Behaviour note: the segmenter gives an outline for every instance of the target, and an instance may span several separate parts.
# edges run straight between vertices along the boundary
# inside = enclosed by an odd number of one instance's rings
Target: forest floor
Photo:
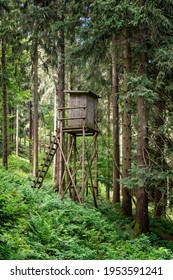
[[[104,260],[108,259],[117,260],[144,260],[173,259],[173,241],[169,238],[163,238],[172,236],[173,230],[173,223],[171,219],[158,219],[150,218],[150,232],[146,235],[142,234],[137,237],[133,237],[132,220],[123,216],[119,205],[115,206],[106,203],[104,199],[99,198],[97,210],[94,206],[92,198],[88,197],[86,202],[83,206],[72,201],[66,196],[62,201],[53,189],[49,175],[41,190],[31,188],[32,183],[31,168],[28,162],[14,156],[10,158],[9,172],[0,168],[0,259],[43,259],[48,260],[52,259],[81,260]]]

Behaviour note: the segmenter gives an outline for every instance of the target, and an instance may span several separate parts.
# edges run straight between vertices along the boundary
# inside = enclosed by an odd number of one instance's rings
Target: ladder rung
[[[38,183],[38,181],[33,182],[34,184],[35,187]]]
[[[50,161],[50,159],[48,158],[46,158],[44,159],[45,163]],[[43,163],[43,165],[44,165],[44,164]]]
[[[38,170],[39,174],[35,180],[33,182],[33,188],[37,186],[35,185],[39,185],[40,188],[42,184],[47,172],[50,165],[57,149],[57,147],[58,143],[57,138],[60,139],[59,136],[59,131],[60,130],[56,131],[56,135],[52,136],[55,138],[49,143],[52,144],[48,146],[48,151],[46,153],[46,157],[43,158],[43,161],[45,161],[41,164],[42,168]],[[46,170],[42,170],[45,168],[46,168]],[[42,181],[39,181],[40,180]]]

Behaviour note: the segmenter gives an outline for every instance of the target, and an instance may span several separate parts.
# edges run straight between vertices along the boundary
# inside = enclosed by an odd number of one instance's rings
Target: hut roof
[[[75,94],[80,94],[78,95],[83,94],[84,94],[92,96],[95,98],[101,98],[99,96],[94,93],[90,91],[75,90],[64,90],[64,93]]]

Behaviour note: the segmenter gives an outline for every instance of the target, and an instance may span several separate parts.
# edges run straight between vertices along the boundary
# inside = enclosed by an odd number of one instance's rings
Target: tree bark
[[[165,106],[164,102],[161,97],[161,94],[159,94],[159,99],[160,99],[157,103],[155,107],[155,117],[156,133],[155,144],[156,142],[155,151],[155,160],[157,163],[157,165],[164,169],[165,164],[164,155],[163,150],[164,152],[164,144],[165,146],[164,139],[164,134],[163,136],[161,132],[159,132],[160,128],[162,128],[164,124],[164,110]],[[159,217],[164,215],[165,214],[166,202],[166,197],[165,193],[160,189],[162,188],[163,189],[166,184],[166,180],[159,180],[159,182],[155,185],[154,190],[154,205],[155,209],[154,213],[155,217]]]
[[[9,133],[8,136],[8,140],[10,144],[9,146],[8,144],[8,157],[15,149],[16,141],[15,136],[16,138],[15,132],[14,134],[16,124],[15,121],[16,123],[15,114],[15,110],[12,105],[10,107],[8,103],[8,114],[10,118],[9,117],[8,126]]]
[[[65,50],[64,45],[64,32],[62,28],[60,31],[59,29],[59,37],[58,56],[58,84],[56,89],[57,101],[57,107],[60,108],[64,107],[65,105],[64,91],[65,77],[64,54],[65,56],[64,51]],[[62,191],[62,183],[63,185],[62,179],[64,167],[64,161],[59,149],[58,150],[55,159],[55,171],[56,173],[55,184],[61,194]],[[62,148],[63,150],[64,148],[64,140],[63,133],[61,133],[60,140],[60,144]],[[64,110],[62,111],[57,111],[59,112],[58,116],[58,120],[64,117]],[[58,126],[64,126],[64,121],[57,121]],[[63,20],[63,15],[62,17],[62,22]]]
[[[39,40],[35,39],[34,46],[34,55],[33,59],[34,69],[34,104],[33,121],[33,176],[37,176],[38,174],[38,41]]]
[[[107,130],[108,144],[106,148],[106,156],[107,160],[106,167],[107,165],[106,184],[106,198],[108,202],[110,199],[110,157],[109,153],[110,147],[110,133],[111,135],[110,128],[110,97],[108,92],[107,99],[107,103],[108,101],[107,106]]]
[[[119,155],[120,155],[119,150],[119,116],[118,97],[118,82],[117,65],[116,46],[116,37],[114,34],[112,37],[112,86],[112,96],[113,116],[113,144],[114,154],[113,173],[113,202],[114,204],[120,202],[120,187],[119,182],[120,174],[119,170],[120,166],[120,162]]]
[[[148,208],[148,195],[146,191],[146,187],[142,187],[144,188],[139,188],[137,191],[137,197],[136,214],[136,221],[134,230],[137,235],[140,233],[145,233],[149,231],[149,225]]]
[[[32,163],[32,144],[33,128],[33,121],[32,106],[32,101],[30,101],[29,104],[29,162]]]
[[[146,160],[147,138],[147,126],[146,121],[147,121],[145,104],[144,102],[144,98],[141,96],[139,96],[137,105],[138,111],[138,115],[139,119],[138,124],[137,154],[137,158],[138,168],[142,168],[141,169],[145,167]],[[136,216],[136,227],[137,231],[140,230],[140,232],[148,232],[149,230],[149,225],[148,206],[148,202],[147,187],[145,183],[144,183],[143,187],[139,187],[137,190],[137,195]],[[140,67],[141,71],[144,71],[145,59],[145,55],[141,53],[140,57],[140,61],[141,61]],[[139,176],[139,180],[141,179],[142,181],[141,175],[137,175]]]
[[[6,79],[6,43],[4,38],[2,38],[1,45],[2,49],[1,52],[1,56],[2,74],[2,164],[7,170],[8,168],[8,147],[7,124],[7,117],[8,113],[7,98]]]
[[[147,117],[145,101],[143,96],[138,95],[137,105],[138,117],[138,127],[137,150],[137,160],[138,168],[141,169],[145,167],[146,165],[146,160],[147,138]],[[136,216],[136,221],[135,228],[136,234],[141,233],[139,232],[144,232],[144,233],[149,231],[149,225],[148,204],[148,200],[147,187],[145,182],[144,182],[142,188],[141,186],[137,189],[137,193]],[[146,57],[145,53],[142,49],[139,54],[139,61],[138,76],[141,76],[146,74]],[[144,43],[145,29],[143,28],[139,28],[138,35],[138,42],[141,49]],[[139,181],[143,180],[142,176],[138,173]],[[140,0],[140,5],[143,6],[144,4],[144,0]]]
[[[125,27],[124,32],[124,39],[125,43],[124,48],[124,95],[125,99],[124,104],[123,121],[123,125],[122,132],[123,133],[122,140],[123,149],[122,154],[122,171],[123,179],[128,177],[129,175],[129,169],[131,169],[131,108],[130,110],[131,102],[130,97],[126,96],[128,95],[129,87],[129,82],[128,82],[131,66],[131,56],[130,43],[130,39],[128,27]],[[125,215],[127,216],[131,216],[132,214],[132,204],[130,191],[127,187],[122,187],[122,209]]]

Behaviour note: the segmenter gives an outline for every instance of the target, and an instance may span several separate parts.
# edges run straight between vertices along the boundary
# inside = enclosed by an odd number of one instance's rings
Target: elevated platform
[[[64,133],[68,133],[74,136],[83,136],[83,128],[79,127],[78,128],[72,127],[74,128],[68,127],[64,127],[63,130]],[[84,130],[85,136],[92,136],[97,133],[98,135],[99,131],[98,130],[87,127],[84,127]]]

